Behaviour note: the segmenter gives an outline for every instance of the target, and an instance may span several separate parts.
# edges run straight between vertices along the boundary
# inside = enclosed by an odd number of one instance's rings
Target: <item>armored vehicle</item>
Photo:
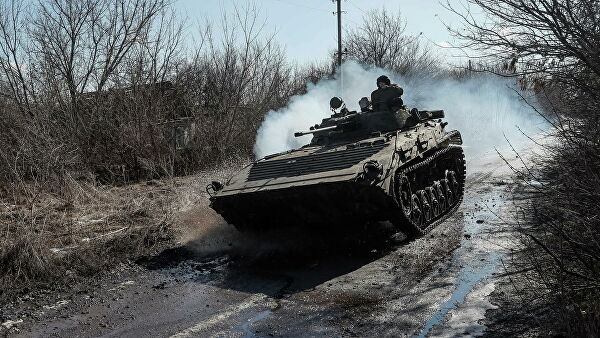
[[[311,142],[300,148],[267,156],[248,165],[224,184],[215,181],[207,187],[210,197],[211,207],[241,231],[260,231],[268,228],[289,226],[338,227],[367,226],[379,221],[389,221],[410,237],[422,235],[459,207],[463,196],[466,165],[463,154],[461,134],[457,131],[446,131],[447,122],[442,122],[443,110],[424,111],[414,108],[410,110],[403,106],[395,111],[371,111],[365,98],[360,100],[361,111],[349,111],[339,98],[333,98],[330,103],[333,114],[308,130],[295,133],[295,136],[313,134]]]

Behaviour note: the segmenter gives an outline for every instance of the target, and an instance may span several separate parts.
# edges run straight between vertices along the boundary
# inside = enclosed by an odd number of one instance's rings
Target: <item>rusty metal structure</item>
[[[301,148],[267,156],[250,164],[223,184],[215,181],[207,187],[210,197],[211,207],[241,231],[260,231],[267,228],[288,226],[339,227],[366,226],[378,221],[390,221],[401,231],[414,238],[425,233],[458,208],[463,196],[466,171],[461,135],[457,130],[446,131],[447,122],[442,122],[443,110],[431,111],[409,110],[404,107],[395,111],[371,111],[366,98],[360,100],[361,111],[349,111],[339,98],[333,98],[330,103],[333,114],[307,131],[295,133],[295,136],[313,134],[311,142]]]

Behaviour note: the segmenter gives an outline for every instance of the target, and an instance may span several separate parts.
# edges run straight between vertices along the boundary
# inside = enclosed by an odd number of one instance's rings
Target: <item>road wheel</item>
[[[423,222],[424,224],[430,221],[434,216],[433,211],[432,204],[430,200],[429,195],[426,191],[427,190],[419,190],[416,194],[419,200],[421,208],[421,211],[423,215]]]
[[[444,178],[445,179],[440,180],[440,183],[446,199],[446,207],[449,208],[454,204],[455,200],[453,191],[451,189],[448,179]]]
[[[425,188],[425,191],[428,196],[428,200],[429,200],[432,212],[432,217],[437,217],[442,211],[443,210],[437,198],[434,188],[431,186]]]
[[[456,173],[453,171],[448,171],[447,173],[447,177],[449,184],[450,187],[452,191],[455,196],[458,196],[459,192],[459,185],[458,181],[456,177]]]
[[[433,186],[432,184],[432,189],[435,195],[439,205],[440,213],[441,213],[446,209],[448,208],[448,205],[446,197],[442,186],[440,181],[434,181]]]

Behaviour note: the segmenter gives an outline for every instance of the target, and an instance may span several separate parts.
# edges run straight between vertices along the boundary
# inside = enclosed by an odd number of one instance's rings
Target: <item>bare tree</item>
[[[26,69],[27,65],[30,61],[30,56],[27,52],[27,34],[26,9],[22,1],[16,0],[12,0],[0,3],[0,70],[2,70],[4,82],[10,91],[10,97],[15,100],[17,106],[21,112],[27,114],[32,119],[34,115],[31,105],[34,98],[33,90],[28,71]]]
[[[464,9],[455,8],[447,1],[446,6],[462,18],[463,26],[458,28],[451,28],[455,35],[465,41],[460,47],[477,51],[477,56],[494,60],[498,63],[504,63],[513,74],[532,78],[549,79],[580,88],[597,97],[599,85],[597,79],[600,75],[600,26],[599,22],[600,2],[593,0],[468,0],[474,8],[480,8],[485,14],[485,19],[480,19]]]
[[[237,7],[233,15],[223,14],[219,26],[208,24],[202,30],[203,42],[195,52],[195,56],[191,63],[181,75],[181,86],[195,97],[190,99],[197,103],[200,130],[197,135],[207,135],[202,139],[198,139],[200,149],[207,149],[210,156],[219,156],[235,151],[245,154],[251,154],[255,134],[267,110],[278,108],[286,104],[290,94],[294,89],[289,84],[292,77],[292,69],[287,63],[282,48],[275,42],[273,34],[267,34],[264,30],[264,24],[259,21],[259,11],[254,5],[243,8]]]
[[[2,113],[5,132],[0,137],[2,175],[11,179],[33,175],[39,178],[56,170],[67,170],[74,167],[94,169],[96,165],[110,165],[121,162],[134,163],[137,156],[152,154],[144,137],[150,135],[161,145],[168,144],[162,137],[162,130],[153,126],[168,114],[163,87],[150,84],[175,77],[175,67],[180,61],[178,52],[181,45],[182,23],[176,20],[166,0],[43,0],[25,7],[23,1],[11,0],[0,4],[0,86],[5,106]],[[56,161],[44,160],[51,154]],[[139,90],[131,90],[132,86],[138,86]],[[135,62],[143,67],[132,67]],[[162,148],[157,154],[165,154]],[[24,119],[15,112],[28,117]]]
[[[406,24],[400,13],[392,15],[385,9],[369,11],[364,17],[362,26],[346,31],[347,58],[355,59],[366,64],[374,65],[378,67],[390,69],[402,75],[415,71],[430,71],[435,70],[436,60],[422,44],[418,36],[412,36],[405,33]]]
[[[144,29],[141,41],[128,59],[129,63],[134,62],[137,72],[132,69],[125,72],[140,77],[135,79],[130,79],[131,84],[140,83],[159,83],[174,77],[176,68],[182,61],[183,56],[181,54],[183,42],[183,33],[185,21],[178,17],[172,9],[161,11],[155,20]]]
[[[39,55],[47,75],[47,81],[56,83],[52,87],[57,89],[57,99],[63,98],[62,88],[66,88],[68,95],[67,100],[61,100],[62,104],[68,103],[71,112],[76,115],[78,111],[77,102],[79,95],[86,91],[94,90],[99,92],[103,90],[132,48],[138,43],[155,18],[167,5],[166,0],[121,0],[113,1],[103,0],[99,1],[85,0],[49,0],[39,3],[31,28],[35,48]],[[111,80],[118,81],[118,77]]]
[[[523,236],[524,249],[519,261],[522,271],[528,271],[526,285],[526,297],[552,301],[550,307],[555,308],[563,330],[570,336],[597,336],[600,325],[598,314],[600,307],[600,215],[598,208],[600,201],[600,179],[598,175],[600,139],[600,39],[600,2],[594,0],[469,0],[470,5],[483,11],[484,16],[475,16],[465,8],[453,8],[448,1],[447,6],[462,18],[463,27],[453,28],[454,33],[465,42],[460,46],[472,50],[481,58],[504,66],[496,72],[506,76],[516,76],[534,90],[545,111],[539,111],[552,123],[556,143],[543,145],[549,156],[539,160],[537,171],[527,167],[521,174],[525,182],[538,181],[543,183],[539,186],[528,184],[531,199],[525,207],[524,224],[517,228]]]
[[[182,49],[183,22],[171,11],[168,0],[41,0],[27,8],[27,16],[20,2],[13,0],[11,10],[0,13],[3,25],[0,29],[0,88],[6,99],[0,102],[9,106],[10,119],[4,119],[8,130],[18,130],[15,134],[0,134],[0,151],[8,166],[1,168],[2,174],[9,172],[51,173],[55,170],[68,171],[77,168],[89,170],[101,176],[107,173],[109,183],[114,173],[121,172],[121,177],[142,178],[144,171],[159,175],[188,172],[222,157],[237,153],[247,156],[251,154],[256,132],[266,112],[284,106],[292,95],[302,91],[305,84],[304,71],[288,64],[283,49],[276,43],[274,35],[266,32],[256,6],[237,7],[234,13],[224,16],[218,25],[205,25],[202,29],[202,39],[188,60]],[[28,116],[36,115],[32,126],[26,124],[13,113],[13,103]],[[186,145],[181,149],[172,138],[182,130],[186,133]],[[44,155],[53,153],[56,160],[44,161]],[[51,162],[53,167],[42,167]]]

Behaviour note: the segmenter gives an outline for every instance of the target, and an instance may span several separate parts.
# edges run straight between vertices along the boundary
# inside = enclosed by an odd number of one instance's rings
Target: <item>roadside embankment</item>
[[[191,176],[155,180],[120,186],[100,185],[90,181],[65,178],[59,193],[33,183],[6,190],[0,202],[0,276],[0,302],[9,301],[22,294],[41,288],[55,288],[112,267],[118,263],[157,253],[167,248],[196,237],[196,231],[184,217],[190,217],[190,209],[207,206],[204,188],[212,179],[223,179],[232,170],[237,170],[243,161],[233,161],[203,171]],[[200,218],[204,213],[195,212]]]

